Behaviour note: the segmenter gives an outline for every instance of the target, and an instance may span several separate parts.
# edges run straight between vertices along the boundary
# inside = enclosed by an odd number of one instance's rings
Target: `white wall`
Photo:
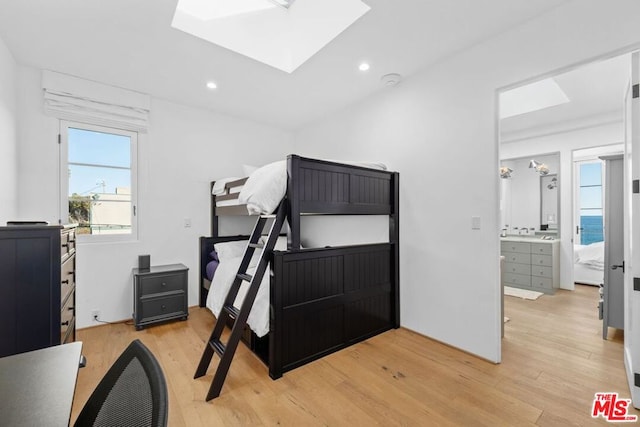
[[[496,102],[496,90],[556,70],[602,55],[640,41],[640,2],[629,0],[610,2],[585,0],[571,2],[407,79],[398,86],[304,128],[296,136],[297,151],[304,155],[381,159],[400,172],[401,210],[401,322],[406,327],[493,361],[500,361],[500,307],[498,247],[499,225],[499,198]],[[482,230],[471,230],[471,216],[481,216]]]
[[[12,55],[0,37],[0,224],[5,224],[7,220],[15,219],[17,212],[17,128],[16,99],[17,93],[16,89],[17,79],[16,70],[17,66]]]
[[[539,153],[546,153],[554,151],[560,152],[560,163],[559,184],[561,202],[560,207],[560,288],[572,290],[575,288],[573,280],[573,180],[573,151],[578,149],[618,144],[624,142],[624,130],[622,121],[549,135],[541,137],[534,137],[510,143],[502,144],[500,148],[500,158],[511,158],[527,156],[534,156]]]
[[[136,266],[138,254],[151,254],[152,265],[182,263],[189,267],[189,305],[198,305],[198,236],[210,235],[209,210],[209,184],[212,179],[228,176],[242,176],[242,163],[260,165],[270,161],[279,160],[292,152],[293,138],[291,133],[252,122],[181,105],[153,98],[149,133],[139,135],[138,160],[139,193],[138,198],[139,240],[131,243],[79,243],[77,255],[77,305],[78,327],[91,325],[90,310],[100,309],[103,321],[130,319],[133,307],[131,269]],[[56,223],[58,219],[58,120],[44,115],[42,111],[41,70],[19,66],[20,74],[20,169],[20,217],[40,218]],[[184,218],[191,218],[191,228],[184,228]]]

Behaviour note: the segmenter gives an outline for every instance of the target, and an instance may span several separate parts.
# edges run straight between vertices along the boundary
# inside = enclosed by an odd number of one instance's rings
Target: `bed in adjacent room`
[[[586,245],[574,245],[574,281],[575,283],[599,286],[604,282],[604,242],[597,242]]]

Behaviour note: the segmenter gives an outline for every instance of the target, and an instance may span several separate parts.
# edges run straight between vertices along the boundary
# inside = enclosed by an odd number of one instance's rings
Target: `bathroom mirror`
[[[508,235],[531,235],[536,233],[549,234],[557,233],[560,225],[559,206],[559,175],[560,157],[558,152],[550,154],[539,154],[501,160],[499,165],[502,169],[500,174],[501,204],[501,227]]]
[[[540,211],[540,230],[558,230],[558,179],[557,174],[549,174],[544,176],[540,176],[540,192],[541,196]]]

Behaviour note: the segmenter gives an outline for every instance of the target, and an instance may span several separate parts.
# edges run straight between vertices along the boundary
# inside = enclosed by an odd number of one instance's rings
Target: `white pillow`
[[[220,262],[224,262],[226,260],[242,257],[247,246],[248,242],[247,240],[241,240],[239,241],[235,241],[218,243],[214,244],[214,248],[218,256]]]
[[[286,161],[279,161],[264,166],[253,172],[241,190],[238,200],[240,204],[246,204],[250,214],[269,213],[273,213],[285,195],[287,187],[287,166]]]
[[[218,255],[218,258],[221,263],[233,260],[239,264],[244,254],[248,244],[248,240],[242,240],[240,241],[235,241],[219,243],[214,244],[214,249]],[[249,263],[248,268],[256,267],[259,262],[261,250],[256,249]],[[286,250],[286,235],[285,238],[285,246],[283,250]]]

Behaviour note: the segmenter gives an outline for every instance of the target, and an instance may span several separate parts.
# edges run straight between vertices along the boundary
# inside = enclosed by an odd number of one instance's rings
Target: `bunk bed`
[[[242,340],[268,366],[270,378],[277,379],[290,370],[400,325],[399,300],[399,173],[359,166],[290,155],[286,161],[286,188],[283,203],[287,204],[288,226],[285,250],[273,250],[270,262],[268,309],[268,333],[261,337],[247,328]],[[301,248],[301,217],[305,215],[384,215],[389,217],[389,242],[318,248]],[[226,180],[223,184],[224,194],[211,196],[211,237],[200,237],[200,306],[205,307],[211,283],[207,278],[206,270],[217,243],[247,240],[248,236],[221,236],[219,220],[227,216],[248,216],[247,207],[238,203],[239,189],[247,183],[247,178]]]

